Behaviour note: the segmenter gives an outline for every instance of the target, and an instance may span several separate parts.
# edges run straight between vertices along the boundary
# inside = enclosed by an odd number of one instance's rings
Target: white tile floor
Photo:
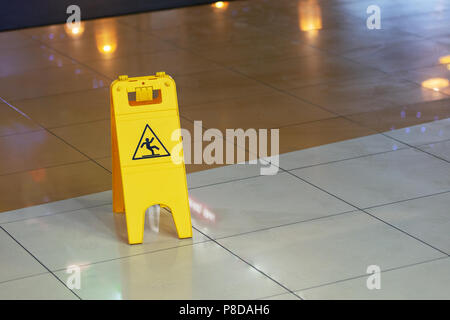
[[[190,197],[196,204],[191,210],[194,229],[193,239],[178,240],[170,214],[162,211],[158,232],[146,225],[144,245],[127,245],[124,215],[111,213],[111,192],[105,192],[8,212],[0,213],[0,299],[283,299],[345,299],[450,298],[450,159],[449,155],[450,121],[446,119],[427,124],[285,154],[280,159],[281,170],[276,176],[259,176],[259,169],[249,165],[236,165],[194,173],[188,176]],[[75,264],[81,266],[81,289],[70,290],[65,286],[68,276],[66,267]],[[381,290],[369,290],[366,286],[368,265],[378,265],[381,270]]]

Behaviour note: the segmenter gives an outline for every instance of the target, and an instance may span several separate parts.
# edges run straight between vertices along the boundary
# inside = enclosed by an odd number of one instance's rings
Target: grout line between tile
[[[114,261],[124,259],[130,258],[132,257],[155,253],[169,250],[173,250],[179,248],[193,246],[199,244],[211,242],[211,240],[206,239],[208,240],[204,240],[193,243],[164,248],[142,252],[135,254],[127,255],[115,258],[106,259],[84,264],[77,265],[80,267],[85,267],[98,264]],[[54,269],[53,272],[58,272],[66,270],[67,269],[61,268],[59,269]]]
[[[446,139],[442,140],[438,140],[434,141],[421,144],[417,145],[414,145],[418,148],[434,144],[443,143],[445,143],[450,142],[450,139]]]
[[[351,211],[346,211],[328,215],[319,217],[296,221],[280,225],[272,226],[259,229],[240,233],[235,234],[227,236],[220,237],[214,238],[211,235],[210,239],[221,240],[236,237],[249,234],[267,230],[285,227],[293,225],[305,223],[323,219],[325,219],[329,218],[346,214],[355,213],[355,214],[359,212],[358,210],[349,210]]]
[[[421,152],[440,160],[446,162],[446,163],[450,163],[450,161],[446,160],[446,159],[421,149],[416,146],[409,144],[391,136],[389,136],[385,133],[381,133],[382,135],[398,142],[404,144],[412,149],[417,150],[415,151]]]
[[[415,263],[410,264],[397,267],[389,268],[381,271],[381,274],[392,271],[405,269],[419,265],[429,263],[436,261],[447,259],[450,258],[447,256],[442,256],[444,257],[440,257]],[[297,292],[301,291],[305,291],[321,287],[323,287],[339,283],[346,282],[352,280],[361,278],[368,277],[368,274],[362,274],[364,275],[360,275],[339,280],[331,282],[321,284],[296,290],[295,291]]]
[[[0,222],[0,226],[1,226],[17,222],[26,221],[26,220],[42,218],[49,217],[62,214],[71,213],[76,213],[77,211],[84,210],[92,209],[104,206],[111,205],[113,204],[111,202],[107,202],[105,203],[104,203],[92,206],[85,207],[69,210],[65,210],[56,212],[49,214],[44,214],[36,216],[20,219],[9,221],[4,222]],[[62,201],[66,201],[64,200],[59,200]]]
[[[447,191],[439,192],[438,193],[430,194],[425,195],[411,198],[402,200],[400,200],[388,203],[381,204],[363,208],[363,210],[368,210],[381,207],[392,205],[400,203],[405,202],[416,200],[430,197],[440,195],[445,194],[450,192],[450,190]]]
[[[254,269],[261,274],[292,294],[296,296],[300,299],[304,300],[294,292],[287,287],[271,277],[241,257],[226,247],[196,228],[194,227],[193,227],[196,231],[200,233],[209,239],[214,243],[222,248],[249,266]]]
[[[11,175],[24,173],[38,170],[45,169],[55,168],[62,167],[67,165],[71,165],[78,164],[86,162],[90,162],[92,160],[86,159],[83,160],[71,162],[66,162],[61,164],[46,166],[39,167],[37,168],[33,168],[22,170],[10,172],[8,172],[0,174],[0,177]]]
[[[449,254],[436,247],[417,237],[382,219],[370,213],[364,209],[360,208],[356,205],[320,187],[307,180],[296,175],[288,171],[285,171],[292,175],[312,186],[349,205],[363,212],[369,216],[397,230],[429,247],[447,256],[450,256]]]
[[[6,280],[0,282],[0,286],[5,283],[6,283],[19,280],[30,278],[37,276],[49,274],[49,272],[42,272],[40,273],[34,274],[20,277]]]
[[[101,165],[92,158],[71,144],[67,141],[55,134],[50,130],[46,128],[43,128],[46,132],[53,136],[67,145],[78,152],[84,156],[89,160],[93,162],[105,170],[110,173],[110,172],[108,169]],[[22,114],[28,118],[31,119],[30,117],[21,111],[17,108],[7,102],[2,98],[0,96],[0,99],[4,101],[6,103],[12,108],[18,112]]]
[[[324,165],[341,162],[351,160],[363,158],[372,156],[377,155],[385,154],[395,152],[397,151],[409,149],[410,148],[406,146],[402,146],[394,150],[390,150],[367,154],[362,155],[349,158],[342,159],[325,162],[311,165],[305,166],[289,169],[283,169],[287,171],[299,170],[318,166]]]

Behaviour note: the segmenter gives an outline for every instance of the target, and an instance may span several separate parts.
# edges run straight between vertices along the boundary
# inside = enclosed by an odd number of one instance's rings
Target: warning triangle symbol
[[[147,123],[142,134],[133,156],[132,160],[136,160],[154,158],[161,157],[170,156],[170,154],[163,144]]]

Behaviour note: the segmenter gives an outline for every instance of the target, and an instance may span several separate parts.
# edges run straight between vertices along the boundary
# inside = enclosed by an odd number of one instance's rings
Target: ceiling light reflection
[[[431,78],[422,82],[422,87],[423,87],[434,90],[434,91],[438,91],[449,86],[449,80],[444,78]]]
[[[322,29],[322,20],[321,9],[316,0],[300,0],[298,3],[298,11],[299,27],[301,31],[309,31],[318,30]]]
[[[77,22],[79,23],[66,23],[64,27],[65,31],[69,36],[73,38],[77,38],[81,36],[83,34],[84,30],[84,24],[81,22]]]
[[[214,3],[213,2],[212,6],[219,9],[225,9],[227,8],[229,4],[227,2],[221,1],[219,1]]]
[[[104,55],[109,57],[116,51],[118,44],[117,30],[117,25],[114,23],[100,22],[94,25],[95,40],[98,52]]]
[[[450,64],[450,55],[446,55],[448,56],[444,56],[439,59],[439,62],[442,64]]]

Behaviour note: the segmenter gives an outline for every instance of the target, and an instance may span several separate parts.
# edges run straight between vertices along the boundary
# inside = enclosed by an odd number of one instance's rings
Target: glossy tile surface
[[[410,105],[416,103],[427,101],[439,100],[449,98],[441,93],[436,91],[421,87],[417,84],[395,77],[383,75],[380,76],[360,78],[344,81],[333,82],[325,84],[298,88],[289,90],[289,92],[305,100],[341,115],[346,115],[364,112],[368,112],[398,106]]]
[[[377,217],[401,229],[418,238],[423,240],[446,253],[450,254],[450,233],[447,231],[450,230],[449,208],[450,204],[450,193],[445,193],[397,203],[370,209],[366,211]]]
[[[191,208],[193,223],[200,231],[214,238],[219,238],[300,221],[312,219],[353,210],[354,208],[309,185],[287,173],[279,173],[274,176],[263,176],[214,185],[204,188],[197,188],[190,191],[191,199],[207,208],[210,213],[211,219],[205,219],[201,211],[196,210],[196,205]]]
[[[85,155],[91,158],[103,158],[111,155],[111,142],[110,119],[95,121],[50,129],[51,132],[62,139]]]
[[[52,270],[64,269],[71,265],[84,265],[149,252],[180,246],[184,246],[208,240],[196,231],[192,239],[185,239],[179,240],[176,236],[176,232],[172,218],[167,214],[161,213],[159,224],[152,226],[160,231],[154,232],[148,222],[144,245],[130,246],[127,242],[127,237],[125,217],[123,214],[113,214],[111,204],[109,204],[101,206],[71,211],[64,213],[30,219],[5,224],[2,226],[30,251]],[[78,226],[68,230],[67,225]],[[39,241],[36,241],[35,237],[39,237]],[[53,239],[60,239],[58,242]]]
[[[22,100],[16,100],[12,102],[14,106],[26,114],[40,125],[46,128],[60,127],[77,124],[108,119],[110,116],[109,89],[104,88],[96,89],[76,92],[60,94],[42,97]]]
[[[280,155],[280,166],[284,169],[289,170],[298,168],[318,165],[326,163],[344,160],[353,158],[362,157],[372,154],[388,152],[406,148],[407,146],[395,140],[389,138],[380,134],[375,134],[364,137],[346,140],[340,142],[309,148],[302,150],[285,153]]]
[[[441,119],[445,119],[450,117],[450,102],[449,98],[444,100],[437,100],[429,102],[424,102],[403,106],[394,107],[378,110],[353,114],[346,117],[350,120],[357,123],[362,126],[381,132],[403,128],[419,124],[433,121]]]
[[[230,1],[219,5],[211,4],[82,21],[80,26],[52,25],[0,33],[0,138],[7,136],[12,143],[2,144],[2,174],[13,175],[22,170],[38,170],[90,160],[100,170],[111,171],[109,112],[109,85],[120,73],[135,76],[165,71],[174,77],[177,85],[179,106],[183,127],[192,130],[194,121],[202,121],[203,129],[214,128],[221,130],[240,128],[273,129],[280,128],[280,150],[281,154],[425,123],[449,117],[449,72],[446,58],[449,54],[447,22],[450,6],[440,0],[406,2],[378,1],[382,13],[382,29],[369,30],[366,25],[368,1],[268,0],[264,1]],[[7,209],[46,203],[46,199],[59,200],[54,192],[38,199],[23,188],[19,194],[8,193]],[[33,143],[33,150],[18,135],[28,133],[30,142],[50,134],[65,144],[64,148],[55,143]],[[187,173],[218,168],[224,164],[186,164]],[[75,191],[69,197],[80,196],[79,189],[71,186],[69,181],[61,179],[57,189]],[[53,190],[50,180],[41,180],[40,185],[42,190]],[[203,181],[223,181],[226,176],[213,176]],[[102,190],[85,186],[86,193]],[[246,152],[247,160],[257,156]],[[288,170],[298,166],[286,163]],[[87,171],[79,173],[82,178],[88,175]],[[235,141],[226,141],[246,149]],[[87,157],[81,161],[75,154]],[[338,155],[334,159],[344,159]]]
[[[2,256],[2,260],[0,266],[0,283],[6,281],[20,278],[41,273],[46,272],[45,268],[37,261],[22,247],[9,235],[2,229],[0,231],[0,251]]]
[[[411,149],[403,149],[397,151],[364,157],[292,171],[292,173],[330,192],[360,208],[365,208],[373,206],[446,191],[450,191],[450,163],[446,162],[424,153]]]
[[[345,140],[374,134],[376,131],[366,127],[361,126],[342,117],[333,118],[307,123],[280,128],[280,153],[284,153],[295,150],[299,150]]]
[[[277,59],[266,59],[235,66],[233,69],[250,77],[256,79],[279,89],[287,89],[333,81],[339,81],[348,79],[354,77],[359,77],[375,75],[380,75],[380,72],[370,67],[362,66],[348,60],[325,55],[321,53],[316,55],[276,60]]]
[[[34,131],[38,131],[42,129],[37,123],[25,115],[20,113],[12,108],[8,105],[0,101],[0,137],[5,136],[23,133]]]
[[[450,266],[450,259],[446,258],[418,264],[399,269],[389,270],[381,272],[382,282],[380,290],[368,290],[366,284],[367,276],[324,286],[303,291],[295,292],[299,295],[306,299],[369,299],[416,300],[420,299],[431,300],[447,300],[450,294],[449,286],[450,284],[449,270]]]
[[[429,144],[420,146],[419,149],[420,149],[426,152],[434,155],[440,158],[450,162],[450,141],[447,140],[442,142],[434,143]]]
[[[77,30],[61,24],[0,33],[0,252],[0,291],[0,297],[7,299],[159,299],[307,299],[450,298],[448,289],[449,269],[448,207],[450,146],[450,59],[449,22],[450,2],[439,0],[378,0],[381,11],[381,29],[367,29],[367,6],[375,4],[370,0],[241,0],[83,21]],[[119,75],[142,76],[165,70],[176,81],[181,126],[191,132],[214,128],[225,134],[226,129],[279,129],[279,161],[272,159],[273,176],[262,173],[270,165],[262,158],[256,164],[186,163],[194,239],[178,240],[170,213],[163,210],[159,220],[147,217],[144,244],[131,246],[126,243],[125,216],[112,214],[109,85]],[[68,264],[82,265],[82,289],[71,292],[65,285]],[[382,271],[382,290],[369,290],[365,287],[368,265],[379,265]],[[231,146],[235,152],[242,150],[248,161],[260,156],[237,139],[220,138],[224,146]],[[196,136],[191,139],[205,148],[209,143]],[[194,151],[185,138],[185,156]]]
[[[440,120],[425,124],[417,125],[408,127],[401,129],[391,131],[386,133],[386,135],[395,139],[402,142],[415,146],[419,146],[425,144],[431,143],[438,142],[450,139],[450,119],[449,118]]]
[[[216,244],[211,242],[189,246],[135,256],[88,266],[82,272],[81,282],[87,284],[77,293],[84,299],[212,299],[254,299],[265,296],[283,293],[284,289],[249,266]],[[66,273],[61,271],[56,274],[64,281],[67,277]],[[240,277],[234,277],[239,272]]]
[[[202,121],[205,128],[217,128],[223,132],[228,128],[232,127],[237,128],[274,128],[329,118],[334,116],[333,114],[313,105],[283,94],[273,90],[267,90],[267,94],[240,97],[238,98],[222,100],[215,102],[183,107],[180,112],[186,118],[192,120]]]
[[[80,196],[86,194],[94,193],[111,189],[111,175],[103,168],[91,161],[83,161],[83,162],[33,170],[3,175],[0,176],[0,211],[7,211],[44,203]]]
[[[51,95],[85,90],[102,87],[108,87],[110,81],[106,78],[95,73],[87,68],[71,63],[67,64],[61,64],[61,66],[30,70],[25,73],[18,73],[4,77],[0,77],[0,96],[9,101],[20,99],[33,98]]]
[[[354,212],[336,216],[257,232],[235,237],[218,240],[221,244],[253,264],[259,269],[284,285],[295,290],[316,286],[339,280],[364,274],[368,265],[375,264],[380,265],[386,268],[398,267],[435,258],[445,256],[443,254],[382,223],[360,212]],[[392,247],[400,248],[393,253]]]
[[[44,130],[41,131],[2,137],[0,137],[0,149],[4,150],[8,149],[8,153],[3,154],[0,163],[0,175],[10,173],[14,173],[23,171],[50,167],[68,163],[74,163],[88,160],[84,155],[67,145],[65,142]]]
[[[53,275],[47,273],[45,274],[37,275],[3,283],[0,283],[0,299],[5,300],[77,300],[78,298],[68,289]]]
[[[133,246],[127,245],[124,215],[111,213],[111,195],[109,191],[3,213],[0,226],[10,234],[23,251],[27,250],[65,283],[67,279],[66,267],[70,264],[81,265],[81,289],[74,292],[82,299],[182,299],[189,298],[228,299],[304,299],[343,298],[347,299],[408,298],[444,298],[448,296],[447,286],[448,268],[437,263],[448,256],[448,163],[423,152],[406,146],[383,133],[284,154],[280,163],[281,168],[304,167],[291,173],[317,170],[331,178],[322,181],[312,174],[312,185],[281,169],[276,176],[262,176],[258,166],[245,164],[233,165],[188,174],[191,213],[194,227],[194,239],[177,239],[171,216],[163,209],[158,223],[147,216],[144,244]],[[26,291],[28,281],[39,283],[48,288],[59,287],[55,282],[27,276],[18,280],[8,280],[0,285],[16,288],[11,292],[18,298],[36,294],[37,298],[54,297],[47,292]],[[382,271],[382,287],[387,291],[370,292],[365,285],[368,265],[379,265]],[[447,131],[441,120],[427,125],[429,132]],[[56,298],[71,299],[70,292],[54,288]],[[412,284],[405,284],[407,277],[389,276],[401,271],[417,280]],[[371,202],[382,203],[360,212],[354,205],[366,205]],[[447,192],[440,194],[441,187],[447,188]],[[421,265],[429,267],[415,271]]]

